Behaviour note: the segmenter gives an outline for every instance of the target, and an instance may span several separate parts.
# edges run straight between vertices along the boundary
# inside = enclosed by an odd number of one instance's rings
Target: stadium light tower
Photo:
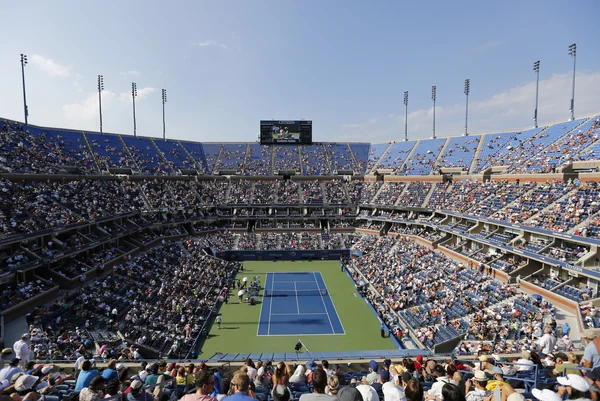
[[[25,83],[24,68],[28,63],[27,59],[27,55],[21,53],[22,80],[23,97],[24,107],[24,117],[25,125],[28,125],[28,108],[26,100],[26,92]]]
[[[98,75],[98,85],[99,105],[99,119],[100,133],[103,134],[103,129],[102,110],[102,98],[101,94],[104,89],[103,76],[104,75]]]
[[[435,139],[436,139],[435,128],[435,113],[436,95],[436,85],[432,86],[431,97],[433,101],[433,134],[432,138]]]
[[[135,99],[137,96],[137,86],[135,82],[133,82],[132,85],[132,90],[133,110],[133,121],[134,133],[134,137],[137,137],[136,128],[136,114],[135,103]]]
[[[166,89],[162,89],[162,105],[163,125],[163,140],[166,140],[166,134],[165,115],[165,104],[167,101],[167,94]]]
[[[470,79],[465,79],[464,88],[464,92],[466,96],[466,109],[465,128],[465,136],[468,136],[468,99],[470,91]]]
[[[569,46],[569,55],[573,57],[573,75],[572,90],[572,94],[570,106],[571,118],[570,120],[573,121],[574,119],[574,104],[575,82],[575,78],[576,56],[576,45],[575,43]]]
[[[534,115],[534,128],[538,128],[538,101],[539,81],[539,74],[540,62],[539,60],[535,62],[534,61],[534,65],[533,69],[537,76],[536,79],[536,101]]]
[[[407,118],[408,100],[408,91],[405,91],[404,94],[405,115],[405,141],[408,141],[407,132]]]

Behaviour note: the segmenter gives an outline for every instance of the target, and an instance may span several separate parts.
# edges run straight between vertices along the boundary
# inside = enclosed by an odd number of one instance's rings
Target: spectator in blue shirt
[[[81,367],[81,371],[78,376],[75,388],[76,391],[80,391],[84,388],[89,387],[90,383],[94,377],[98,375],[98,370],[93,368],[95,362],[92,358],[91,360],[86,360],[82,362]]]
[[[102,375],[103,378],[108,382],[112,380],[120,378],[119,377],[119,375],[116,369],[116,360],[112,359],[108,362],[107,368],[103,370]]]

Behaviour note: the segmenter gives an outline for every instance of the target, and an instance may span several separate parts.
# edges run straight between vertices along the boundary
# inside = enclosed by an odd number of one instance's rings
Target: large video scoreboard
[[[304,120],[299,121],[295,120],[262,120],[260,123],[260,144],[312,144],[312,121]]]

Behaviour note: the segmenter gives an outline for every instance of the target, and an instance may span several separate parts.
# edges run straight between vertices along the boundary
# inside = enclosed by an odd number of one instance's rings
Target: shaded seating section
[[[226,203],[229,204],[236,204],[243,205],[250,204],[252,200],[252,196],[254,188],[254,181],[240,180],[229,186],[229,190],[228,197]]]
[[[208,174],[209,170],[206,161],[202,143],[189,142],[185,141],[179,141],[183,148],[188,152],[195,162],[195,166],[196,166],[200,174]]]
[[[406,161],[408,156],[417,142],[415,141],[407,141],[403,142],[394,142],[389,148],[376,165],[376,168],[381,169],[391,169],[396,174],[403,172],[403,166]],[[374,152],[374,157],[377,155]],[[375,150],[378,151],[379,147]]]
[[[249,150],[244,163],[244,175],[249,176],[257,176],[271,175],[273,168],[273,147],[269,146],[262,146],[259,144],[253,143],[255,144],[249,144]]]
[[[81,168],[84,173],[93,173],[97,172],[93,156],[88,147],[82,132],[68,130],[40,129],[36,127],[29,127],[28,130],[33,136],[37,136],[38,141],[44,148],[45,158],[44,162],[56,166],[73,166]]]
[[[586,297],[585,296],[588,292],[578,288],[568,285],[566,285],[553,291],[554,292],[565,297],[577,302],[583,301]],[[589,299],[589,294],[587,298]]]
[[[552,203],[563,196],[569,191],[574,188],[572,184],[568,184],[561,181],[554,180],[551,182],[533,184],[529,184],[535,188],[530,192],[516,199],[509,205],[502,210],[491,215],[492,218],[514,222],[525,223],[526,220],[535,215]]]
[[[244,161],[246,156],[247,148],[247,144],[240,144],[224,143],[222,146],[219,158],[216,162],[213,170],[213,174],[219,171],[224,170],[231,170],[237,172],[241,172]]]
[[[277,180],[277,197],[275,203],[280,204],[300,204],[300,185],[298,182],[290,180]],[[317,185],[320,191],[320,186],[317,181]],[[321,194],[321,202],[322,200],[322,192]]]
[[[171,140],[165,140],[155,139],[154,143],[164,157],[169,167],[172,170],[176,172],[183,169],[190,170],[198,170],[198,163],[193,158],[189,156],[186,150],[179,141]]]
[[[134,159],[139,170],[142,174],[149,175],[169,175],[173,173],[171,169],[167,164],[163,156],[159,152],[151,138],[126,136],[122,134],[121,138]]]
[[[347,143],[325,143],[324,145],[329,159],[332,171],[330,172],[334,173],[340,170],[347,170],[359,172],[360,171],[356,168],[353,155],[349,146]]]
[[[566,232],[570,231],[575,227],[600,210],[600,190],[596,182],[582,183],[578,188],[567,195],[560,202],[555,202],[548,208],[539,213],[531,220],[527,223],[530,225],[543,228],[551,231]]]
[[[301,174],[300,161],[300,157],[299,150],[298,146],[277,146],[273,148],[273,160],[274,172],[282,171],[293,171]]]
[[[203,143],[202,146],[206,163],[207,169],[206,174],[214,174],[216,164],[222,148],[222,144],[218,143]]]
[[[370,173],[373,168],[377,166],[380,159],[386,150],[390,145],[390,143],[379,143],[375,144],[371,144],[369,149],[369,153],[367,161],[367,166],[366,173]]]
[[[370,203],[382,205],[395,205],[397,201],[401,198],[401,195],[405,189],[406,183],[400,182],[385,182],[381,187],[376,195]]]
[[[299,186],[302,202],[303,204],[307,204],[320,205],[324,204],[324,198],[323,189],[320,181],[315,180],[313,181],[300,181]]]
[[[125,150],[120,136],[111,134],[84,133],[90,145],[98,166],[102,170],[106,170],[109,168],[129,168],[138,172],[138,168],[135,162]]]
[[[305,175],[316,175],[318,176],[331,174],[331,172],[326,152],[325,151],[324,145],[319,143],[320,144],[306,145],[300,145],[300,150],[302,165],[302,173]]]
[[[466,212],[469,214],[480,216],[490,216],[495,212],[503,208],[517,199],[530,190],[534,186],[527,183],[520,185],[519,183],[503,182],[497,182],[494,184],[489,184],[492,188],[493,193],[489,196],[476,204]]]
[[[396,205],[398,206],[415,207],[422,207],[425,200],[430,191],[433,184],[430,182],[411,182],[406,188],[403,194],[400,198]]]
[[[356,163],[355,171],[359,174],[365,174],[367,169],[370,151],[370,144],[366,143],[350,143],[350,148]]]
[[[346,184],[341,181],[323,181],[321,184],[324,189],[325,193],[325,203],[330,204],[335,204],[346,205],[349,203],[346,188]]]

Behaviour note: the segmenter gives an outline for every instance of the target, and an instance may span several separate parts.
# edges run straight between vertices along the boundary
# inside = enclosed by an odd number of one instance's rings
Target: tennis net
[[[327,289],[302,290],[274,290],[264,289],[264,297],[277,297],[300,296],[323,296],[328,295]]]

